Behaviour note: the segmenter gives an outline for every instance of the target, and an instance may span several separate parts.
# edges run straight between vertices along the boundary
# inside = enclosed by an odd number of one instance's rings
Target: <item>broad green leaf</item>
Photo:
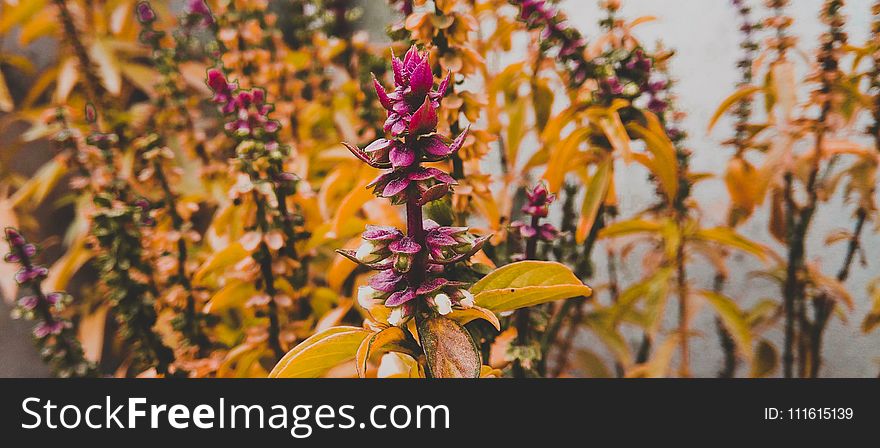
[[[559,263],[546,261],[533,261],[529,260],[508,264],[492,272],[472,286],[470,291],[475,295],[475,304],[495,312],[504,312],[558,300],[581,296],[588,297],[592,294],[592,290],[581,282],[569,268]]]
[[[609,189],[613,175],[612,167],[613,159],[609,157],[600,163],[596,171],[592,177],[587,188],[581,210],[576,232],[576,240],[578,244],[582,244],[586,239],[592,229],[601,206]]]
[[[730,107],[739,102],[762,90],[762,86],[746,85],[741,87],[729,96],[723,100],[711,118],[707,128],[707,132],[711,131],[717,122],[727,111]]]
[[[421,320],[417,325],[420,340],[426,357],[427,369],[432,378],[478,378],[482,365],[480,351],[470,334],[461,324],[445,317],[438,316]]]
[[[751,361],[754,356],[752,342],[752,337],[751,328],[747,317],[732,299],[719,293],[707,290],[701,290],[697,293],[702,295],[710,304],[714,308],[722,323],[730,334],[736,345],[739,352],[747,361]]]
[[[315,378],[320,377],[332,368],[344,362],[354,359],[361,343],[372,333],[364,328],[341,326],[328,329],[311,336],[284,355],[269,374],[269,378]]]

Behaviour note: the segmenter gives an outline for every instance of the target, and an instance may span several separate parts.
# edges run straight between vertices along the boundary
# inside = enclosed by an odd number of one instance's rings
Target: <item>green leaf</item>
[[[697,293],[701,295],[713,306],[722,323],[733,339],[739,352],[747,361],[751,361],[754,356],[752,342],[752,337],[751,328],[747,315],[739,309],[737,305],[731,298],[715,292],[707,290],[701,290]]]
[[[427,370],[432,378],[478,378],[482,364],[480,350],[468,331],[460,324],[448,318],[440,316],[424,319],[418,322],[417,327],[420,341],[426,356]]]
[[[354,359],[361,344],[372,332],[358,327],[339,326],[327,329],[310,337],[285,354],[269,374],[269,378],[315,378],[320,377],[332,368],[344,362]]]
[[[495,270],[472,286],[470,290],[475,296],[475,304],[495,312],[502,312],[580,296],[589,297],[593,291],[581,282],[569,268],[559,263],[546,261],[522,261],[507,265]]]

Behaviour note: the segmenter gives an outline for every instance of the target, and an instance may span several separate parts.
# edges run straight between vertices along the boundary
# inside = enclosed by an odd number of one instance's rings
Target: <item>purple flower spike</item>
[[[387,322],[391,325],[402,325],[416,313],[425,311],[416,304],[424,304],[441,314],[474,306],[473,298],[462,283],[451,281],[444,277],[445,265],[464,261],[480,249],[488,237],[478,238],[463,227],[442,227],[422,217],[422,206],[428,202],[441,199],[457,181],[445,171],[421,166],[421,162],[437,162],[448,158],[461,149],[468,134],[468,127],[452,140],[437,133],[439,107],[452,79],[450,72],[433,91],[434,79],[428,55],[419,53],[413,46],[402,58],[393,57],[394,90],[388,92],[374,76],[373,85],[379,101],[388,114],[384,127],[391,137],[377,139],[363,149],[349,144],[344,144],[358,159],[376,168],[389,169],[367,185],[377,196],[387,198],[394,204],[406,204],[408,228],[406,234],[392,227],[368,226],[362,236],[364,242],[356,251],[342,250],[336,251],[354,262],[381,271],[358,289],[358,302],[366,308],[382,303],[391,310]],[[411,228],[416,223],[424,223],[423,229]]]

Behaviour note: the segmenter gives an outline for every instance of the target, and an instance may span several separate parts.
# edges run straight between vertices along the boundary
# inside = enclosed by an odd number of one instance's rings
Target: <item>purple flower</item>
[[[21,297],[18,301],[18,305],[22,308],[26,310],[31,310],[35,309],[39,302],[39,297],[33,295]]]
[[[426,234],[426,241],[432,262],[443,264],[453,263],[469,257],[481,249],[487,238],[483,237],[477,237],[469,232],[467,227],[450,227],[440,226],[429,220],[425,222]]]
[[[233,93],[238,87],[234,84],[228,82],[220,69],[213,68],[207,71],[207,83],[214,93],[213,101],[217,104],[221,105],[221,109],[222,113],[227,114],[232,113],[237,107],[233,97]]]
[[[652,97],[649,102],[647,106],[650,111],[654,113],[659,114],[665,112],[668,106],[667,102],[664,101],[656,97]]]
[[[373,83],[381,105],[388,111],[388,117],[384,125],[385,132],[390,132],[393,136],[399,136],[405,133],[414,134],[419,134],[431,132],[436,128],[437,117],[436,112],[447,89],[450,79],[449,75],[441,82],[437,89],[432,91],[434,80],[427,53],[420,54],[414,45],[408,50],[403,59],[397,58],[392,58],[392,66],[394,74],[394,89],[391,93],[387,92],[378,80],[374,76]]]
[[[527,203],[523,206],[522,211],[527,214],[537,217],[546,217],[549,211],[549,206],[555,199],[555,195],[549,192],[545,184],[541,182],[534,187],[531,191],[527,191]]]
[[[637,49],[633,54],[634,55],[630,59],[626,64],[626,68],[630,70],[645,72],[651,71],[652,64],[651,60],[647,57],[641,49]]]
[[[156,20],[156,15],[148,1],[143,1],[138,3],[136,7],[136,13],[138,20],[142,23],[147,24],[151,23]]]
[[[209,8],[204,0],[189,0],[186,10],[188,14],[199,17],[201,20],[203,25],[208,26],[214,24],[214,18]]]
[[[417,189],[419,193],[425,192],[433,186],[439,184],[455,185],[455,180],[445,172],[435,168],[426,168],[420,167],[410,171],[402,171],[398,170],[380,175],[366,187],[374,189],[374,193],[378,196],[388,198],[395,204],[401,204],[406,202],[407,196],[407,190],[410,185],[416,185]]]
[[[395,271],[399,273],[405,273],[409,271],[412,265],[413,259],[422,249],[422,246],[416,242],[411,238],[407,236],[400,239],[392,243],[388,246],[393,254],[392,265]]]
[[[66,326],[64,322],[60,321],[46,321],[44,322],[40,322],[34,329],[33,333],[36,338],[44,338],[50,335],[59,335]]]
[[[605,79],[603,84],[606,91],[613,95],[618,95],[623,93],[623,87],[620,82],[618,78],[612,76]]]
[[[41,280],[45,278],[48,274],[48,269],[44,267],[40,266],[25,266],[15,274],[14,278],[17,283],[22,284],[28,283],[38,279]]]

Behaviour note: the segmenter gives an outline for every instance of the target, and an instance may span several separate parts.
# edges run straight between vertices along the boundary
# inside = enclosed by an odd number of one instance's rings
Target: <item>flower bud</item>
[[[434,306],[441,315],[446,315],[452,312],[452,303],[450,297],[444,293],[440,293],[433,297]]]

